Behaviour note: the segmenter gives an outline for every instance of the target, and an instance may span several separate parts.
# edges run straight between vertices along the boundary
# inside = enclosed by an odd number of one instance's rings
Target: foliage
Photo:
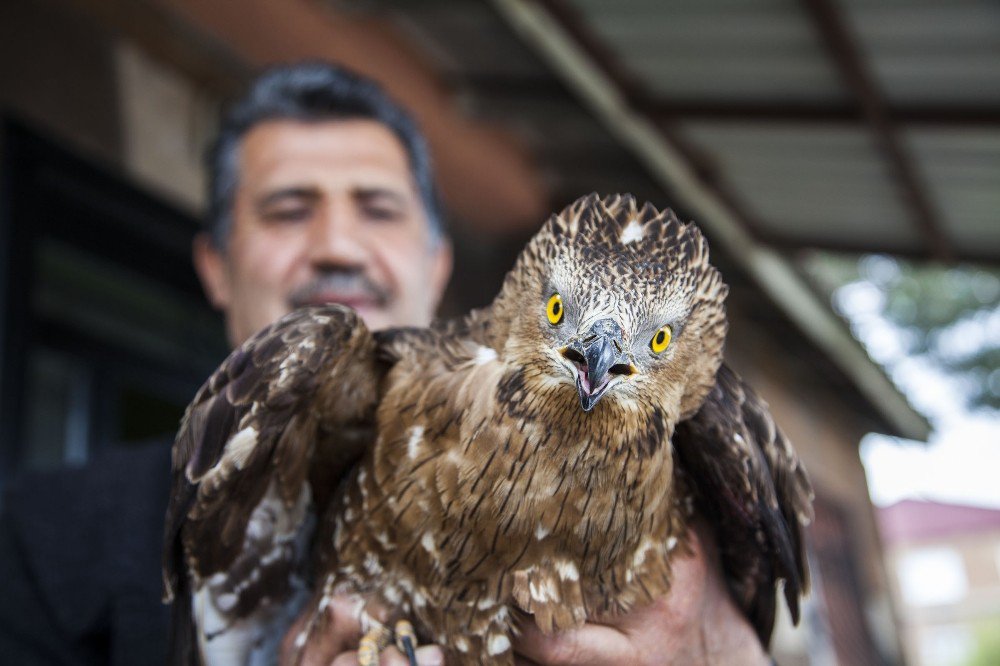
[[[1000,662],[1000,634],[994,626],[981,626],[977,632],[977,643],[976,648],[971,657],[965,662],[964,666],[997,666]]]
[[[968,387],[968,406],[972,408],[1000,410],[1000,271],[973,266],[947,266],[911,263],[883,255],[870,255],[854,259],[821,254],[807,265],[810,274],[834,296],[851,285],[869,285],[877,289],[879,314],[899,329],[906,353],[923,356],[949,373],[962,379]],[[852,314],[841,305],[840,309],[850,318]]]

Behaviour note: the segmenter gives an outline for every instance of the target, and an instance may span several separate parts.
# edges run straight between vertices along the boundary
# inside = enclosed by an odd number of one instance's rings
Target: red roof
[[[963,534],[1000,530],[1000,509],[996,509],[907,499],[877,510],[877,517],[883,539],[886,544],[928,540]]]

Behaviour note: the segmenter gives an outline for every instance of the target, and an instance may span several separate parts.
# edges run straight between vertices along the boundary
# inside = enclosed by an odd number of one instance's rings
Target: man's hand
[[[736,664],[741,666],[770,663],[751,626],[728,594],[714,540],[708,527],[698,521],[691,530],[689,542],[693,555],[680,555],[673,563],[673,583],[668,595],[648,606],[634,609],[626,615],[606,620],[601,624],[589,623],[578,629],[547,637],[529,620],[521,624],[522,633],[514,642],[519,664],[554,666],[573,664],[588,666],[619,664]],[[357,664],[356,647],[361,636],[361,629],[356,618],[358,600],[348,597],[336,597],[305,647],[301,666],[352,666]],[[293,641],[307,622],[304,614],[290,630],[283,643],[280,663],[284,666],[294,665]],[[418,662],[428,666],[443,663],[443,654],[437,646],[424,646],[417,650]],[[394,647],[382,655],[381,666],[406,666],[406,660]]]
[[[358,662],[356,648],[362,636],[362,631],[357,616],[359,601],[355,596],[336,596],[320,620],[320,626],[315,627],[304,647],[300,661],[295,661],[296,651],[294,645],[295,639],[305,627],[311,612],[308,608],[297,620],[286,634],[282,643],[279,660],[280,666],[357,666]],[[436,646],[421,646],[415,652],[420,666],[441,666],[444,662],[443,652]],[[389,647],[381,655],[380,666],[409,666],[405,656],[394,647]]]
[[[691,556],[680,556],[672,562],[673,582],[669,594],[648,606],[634,609],[627,614],[552,636],[545,636],[529,618],[521,624],[522,635],[513,643],[520,663],[550,666],[569,664],[588,666],[619,664],[728,664],[749,665],[770,663],[752,627],[728,594],[714,540],[708,527],[697,521],[690,533]]]

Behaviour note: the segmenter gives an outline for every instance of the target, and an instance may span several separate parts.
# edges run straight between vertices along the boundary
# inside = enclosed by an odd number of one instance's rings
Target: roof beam
[[[844,84],[853,95],[872,133],[876,144],[889,166],[904,204],[910,211],[915,224],[931,255],[946,262],[952,260],[954,254],[950,243],[938,225],[938,217],[927,194],[927,189],[892,120],[885,100],[838,8],[834,6],[833,0],[800,0],[834,63]]]
[[[675,194],[684,206],[696,214],[700,222],[720,245],[754,278],[761,288],[811,340],[841,367],[869,402],[877,407],[902,436],[924,440],[930,431],[927,421],[917,414],[851,335],[846,326],[805,282],[793,266],[780,254],[755,240],[732,209],[699,176],[685,156],[667,139],[658,125],[634,107],[634,102],[616,81],[616,76],[591,55],[594,51],[593,39],[588,47],[576,40],[582,25],[568,24],[549,9],[555,4],[562,12],[566,9],[560,0],[492,0],[499,12],[522,38],[536,49],[569,86],[605,124],[611,134],[634,153],[660,183]]]
[[[856,125],[867,121],[862,111],[855,105],[765,101],[761,102],[733,101],[672,100],[663,98],[652,101],[647,109],[649,115],[676,121],[740,121],[768,123],[847,124]],[[1000,129],[1000,108],[975,106],[962,107],[939,105],[909,105],[900,107],[887,107],[886,112],[889,122],[894,125],[917,125],[929,127],[950,127]]]
[[[875,243],[869,241],[857,242],[846,240],[773,233],[768,232],[761,235],[760,240],[769,246],[790,253],[800,252],[821,251],[856,255],[877,253],[888,254],[905,259],[917,261],[926,261],[933,259],[923,247],[905,247]],[[955,250],[955,260],[964,263],[992,266],[1000,265],[1000,252],[987,250],[983,251]]]
[[[654,97],[645,100],[639,91],[629,91],[629,97],[634,100],[636,108],[651,117],[667,122],[701,121],[714,122],[734,121],[755,123],[859,125],[867,121],[857,104],[798,101],[728,99],[724,100]],[[493,99],[508,99],[529,98],[548,102],[575,103],[577,99],[561,86],[561,82],[549,76],[530,76],[488,73],[449,76],[445,82],[452,88],[469,90],[476,95]],[[950,128],[1000,130],[1000,107],[993,105],[960,105],[931,103],[890,106],[886,109],[890,121],[895,125],[919,126],[923,128]]]

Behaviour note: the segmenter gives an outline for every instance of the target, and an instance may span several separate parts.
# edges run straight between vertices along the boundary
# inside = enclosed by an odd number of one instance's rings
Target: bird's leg
[[[417,639],[412,624],[406,620],[399,620],[395,626],[395,636],[396,644],[399,649],[408,659],[410,666],[417,666],[415,651],[417,644]]]
[[[378,666],[380,660],[379,656],[382,650],[389,644],[392,632],[384,624],[373,621],[371,627],[362,638],[359,644],[358,653],[358,658],[359,666]]]
[[[391,631],[386,625],[372,620],[371,627],[362,638],[359,644],[358,655],[359,666],[378,666],[381,652],[387,647],[394,636],[397,648],[406,656],[410,666],[417,666],[415,652],[417,645],[417,639],[412,625],[409,621],[403,620],[398,621],[395,626],[395,631]]]

